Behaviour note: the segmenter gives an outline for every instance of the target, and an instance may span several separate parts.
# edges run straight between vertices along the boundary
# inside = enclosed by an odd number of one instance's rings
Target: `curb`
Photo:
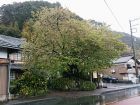
[[[127,87],[123,88],[117,89],[105,91],[100,93],[99,95],[102,95],[106,93],[116,92],[117,91],[129,89],[134,88],[140,87],[140,85],[138,86]]]

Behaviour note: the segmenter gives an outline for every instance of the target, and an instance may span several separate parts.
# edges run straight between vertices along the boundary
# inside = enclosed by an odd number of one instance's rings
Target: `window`
[[[131,65],[129,64],[127,64],[127,69],[132,69]]]
[[[114,72],[116,72],[114,68],[112,70],[111,68],[111,73],[114,74],[116,73]]]
[[[19,60],[20,62],[21,58],[21,53],[13,53],[9,55],[10,60]]]
[[[0,48],[0,58],[7,58],[7,50],[2,48]]]
[[[16,75],[15,77],[15,72],[11,71],[10,76],[10,80],[15,80],[16,78],[15,79]]]

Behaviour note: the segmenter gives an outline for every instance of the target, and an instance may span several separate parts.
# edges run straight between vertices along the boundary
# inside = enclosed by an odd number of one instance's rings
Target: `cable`
[[[105,1],[107,0],[104,0],[105,3],[111,13],[115,19],[117,23],[124,33],[124,30],[120,23],[119,22],[117,18],[110,7],[109,6],[107,2]]]

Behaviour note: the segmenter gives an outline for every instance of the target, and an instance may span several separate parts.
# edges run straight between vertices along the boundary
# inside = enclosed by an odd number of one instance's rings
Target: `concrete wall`
[[[8,94],[8,65],[6,64],[0,64],[0,101],[2,101],[7,100]]]

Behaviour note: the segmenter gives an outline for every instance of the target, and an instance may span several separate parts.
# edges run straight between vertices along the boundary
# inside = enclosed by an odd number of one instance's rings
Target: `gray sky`
[[[121,29],[119,25],[118,25],[116,21],[108,9],[104,2],[104,0],[45,0],[51,2],[55,2],[57,1],[61,3],[63,7],[67,8],[73,12],[79,15],[80,16],[85,19],[93,19],[100,22],[104,22],[111,26],[112,29],[118,31],[123,31],[129,33],[130,33],[129,23],[129,19],[130,20],[137,18],[140,18],[140,11],[139,13],[140,7],[140,0],[106,0],[107,3],[114,13],[123,29]],[[1,0],[0,3],[0,7],[2,4],[6,4],[14,2],[18,2],[29,1],[27,0]],[[133,22],[134,26],[135,24],[139,24],[138,26],[137,26],[133,28],[137,28],[137,33],[133,34],[136,36],[140,37],[140,24],[140,20]]]

